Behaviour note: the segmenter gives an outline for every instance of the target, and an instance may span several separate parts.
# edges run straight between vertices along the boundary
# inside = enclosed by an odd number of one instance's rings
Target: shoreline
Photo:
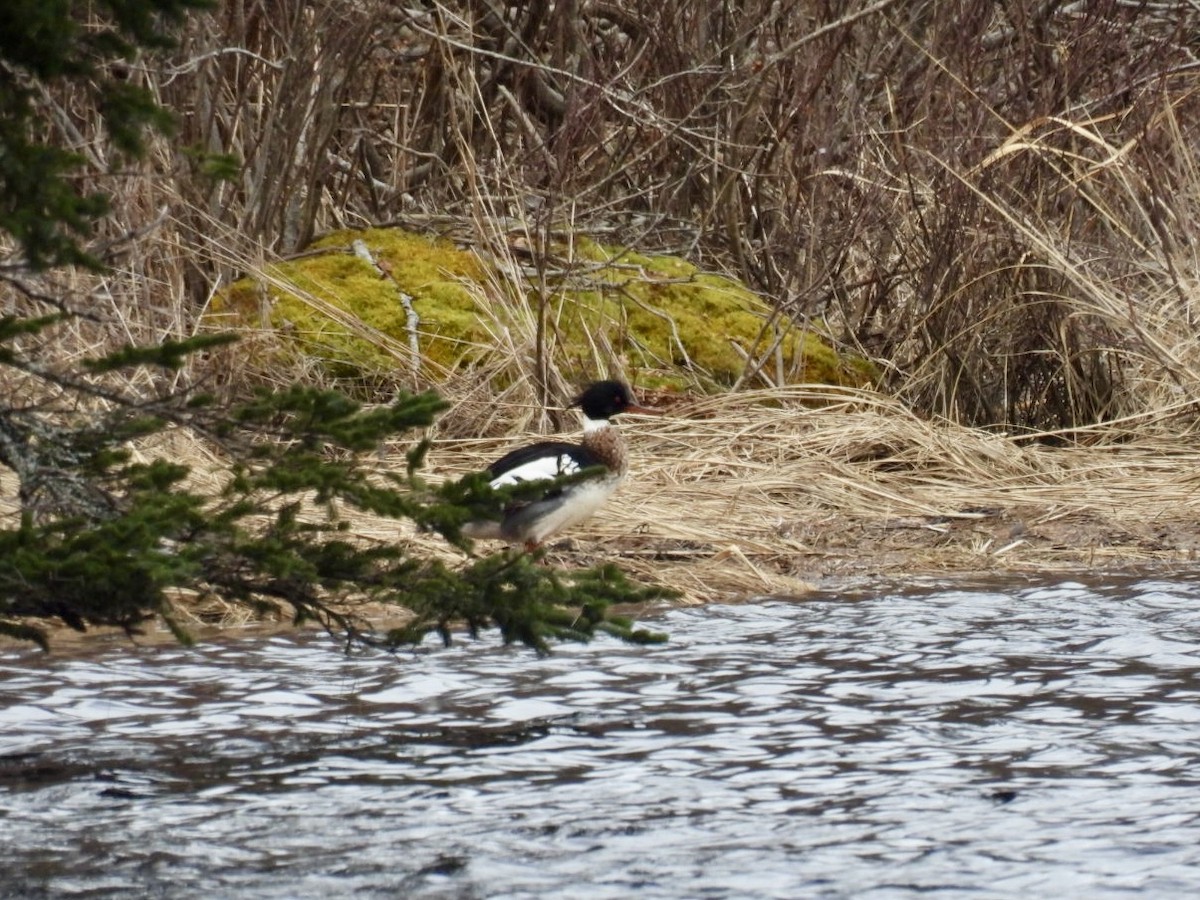
[[[698,398],[679,405],[661,417],[626,416],[621,424],[632,458],[630,478],[595,517],[547,547],[546,562],[569,569],[614,561],[634,580],[661,584],[680,592],[673,605],[739,602],[766,596],[801,598],[810,593],[931,579],[1047,578],[1080,574],[1188,571],[1200,561],[1200,478],[1200,454],[1183,434],[1147,434],[1068,447],[1046,447],[975,429],[919,420],[898,403],[876,395],[828,390],[836,405],[812,407],[813,386]],[[532,438],[527,434],[473,440],[437,435],[421,476],[432,482],[477,470],[504,451]],[[452,563],[466,558],[435,536],[420,534],[410,524],[342,511],[351,535],[368,542],[402,541],[415,553]],[[203,640],[244,627],[250,618],[240,608],[187,610],[182,623]],[[188,450],[176,435],[170,452],[195,464],[197,478],[211,478],[212,455],[201,446]],[[15,485],[12,473],[0,472],[0,521],[12,521]],[[402,465],[407,446],[399,442],[378,459],[381,470]],[[90,639],[60,625],[49,629],[52,651],[69,635]],[[398,611],[378,607],[363,617],[374,625]],[[267,622],[255,626],[257,634],[292,628]],[[498,546],[480,541],[480,553]]]

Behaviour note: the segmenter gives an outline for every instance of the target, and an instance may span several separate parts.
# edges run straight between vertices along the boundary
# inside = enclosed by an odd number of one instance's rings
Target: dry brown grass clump
[[[550,548],[550,561],[570,566],[615,560],[636,576],[680,589],[686,603],[744,599],[763,594],[801,595],[817,583],[917,575],[1070,571],[1189,562],[1200,549],[1198,451],[1187,441],[1164,436],[1057,447],[919,418],[896,402],[875,394],[810,386],[697,399],[670,406],[662,417],[624,417],[621,427],[633,447],[631,480],[596,517]],[[439,439],[430,457],[430,477],[455,476],[481,468],[527,435],[477,440]],[[357,532],[368,539],[397,539],[394,524],[357,520]],[[405,534],[428,552],[439,552],[432,539]],[[497,413],[521,422],[522,410],[503,407]]]
[[[548,562],[568,568],[614,561],[636,578],[678,589],[683,603],[744,600],[763,595],[802,596],[814,587],[927,576],[1030,574],[1194,564],[1200,547],[1200,453],[1192,441],[1168,435],[1096,435],[1093,442],[1058,447],[917,417],[897,402],[876,394],[811,385],[678,400],[657,417],[627,416],[620,425],[632,447],[631,479],[596,517],[549,547]],[[426,476],[434,481],[480,469],[515,443],[533,440],[529,426],[537,417],[531,405],[491,404],[485,415],[515,425],[507,436],[470,439],[435,433]],[[461,554],[436,537],[415,533],[410,524],[342,511],[353,535],[362,541],[409,542],[419,554],[461,562]],[[220,461],[207,446],[175,433],[143,449],[194,465],[193,485],[220,487]],[[244,608],[180,596],[180,619],[202,634],[204,626],[238,627],[249,621]],[[381,468],[395,467],[407,446],[395,446],[379,460]],[[358,609],[369,618],[396,617],[397,610]],[[0,472],[0,498],[11,497],[12,479]],[[17,508],[1,498],[0,519],[11,520]],[[465,430],[471,405],[464,399],[457,430]]]
[[[1200,347],[1196,338],[1200,193],[1196,34],[1200,10],[1193,2],[896,2],[621,0],[609,3],[392,3],[385,0],[236,0],[192,21],[177,52],[123,66],[123,76],[147,85],[179,116],[180,131],[137,167],[106,176],[106,136],[95,112],[73,95],[46,94],[46,127],[90,161],[82,186],[109,192],[116,200],[94,248],[113,250],[112,296],[126,318],[146,323],[149,334],[189,334],[212,295],[240,272],[303,247],[330,228],[403,221],[431,231],[462,232],[503,254],[509,234],[523,232],[533,281],[554,267],[545,250],[560,233],[585,233],[609,243],[677,254],[740,278],[793,320],[877,361],[883,389],[919,412],[969,424],[1042,430],[1075,428],[1200,402]],[[534,330],[534,387],[545,400],[563,386]],[[234,159],[233,180],[212,179],[212,153]]]

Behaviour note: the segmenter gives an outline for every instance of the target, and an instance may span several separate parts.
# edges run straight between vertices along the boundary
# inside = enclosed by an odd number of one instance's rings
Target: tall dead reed
[[[817,329],[878,362],[881,388],[923,414],[1069,441],[1107,423],[1175,431],[1190,427],[1200,386],[1195,323],[1198,76],[1193,40],[1200,14],[1192,3],[931,0],[834,4],[813,0],[556,2],[396,4],[382,0],[231,0],[191,22],[175,55],[134,60],[122,72],[151,88],[179,116],[179,131],[143,162],[111,172],[97,115],[71,96],[46,94],[47,126],[90,160],[85,180],[115,196],[114,211],[95,237],[115,268],[80,289],[117,313],[116,331],[141,338],[190,332],[214,291],[277,254],[300,252],[313,235],[335,227],[394,222],[460,235],[506,260],[515,233],[523,236],[522,273],[538,290],[495,284],[495,292],[529,299],[522,329],[496,326],[497,342],[524,367],[530,403],[561,395],[565,385],[544,320],[549,248],[573,230],[637,248],[678,253],[741,278],[802,327]],[[237,161],[232,181],[212,177],[222,154]],[[769,372],[748,371],[747,386],[771,386]],[[475,372],[460,387],[469,397],[487,373]],[[594,365],[609,364],[599,335]]]

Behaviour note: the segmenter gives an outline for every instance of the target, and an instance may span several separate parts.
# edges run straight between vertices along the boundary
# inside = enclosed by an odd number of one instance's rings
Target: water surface
[[[865,897],[1194,896],[1200,885],[1200,582],[1175,579],[887,592],[675,610],[644,622],[672,635],[665,647],[630,647],[605,638],[585,646],[562,646],[548,659],[488,642],[401,654],[348,656],[324,636],[256,638],[199,646],[119,647],[75,659],[10,649],[0,654],[0,897],[113,897],[724,898]]]

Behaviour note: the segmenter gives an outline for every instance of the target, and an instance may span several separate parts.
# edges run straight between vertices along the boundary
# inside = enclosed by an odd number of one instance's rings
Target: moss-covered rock
[[[393,370],[415,363],[430,377],[464,366],[491,362],[496,353],[534,358],[539,338],[545,354],[570,377],[582,379],[619,367],[644,384],[726,387],[760,368],[768,380],[863,385],[871,380],[871,367],[863,360],[842,355],[818,335],[777,316],[758,296],[732,279],[703,272],[677,257],[644,255],[578,238],[569,246],[560,246],[536,279],[521,275],[517,251],[502,271],[474,251],[398,228],[338,232],[322,237],[305,256],[272,265],[261,277],[239,280],[214,302],[213,314],[251,324],[267,324],[289,339],[283,345],[320,361],[334,375]],[[410,353],[412,313],[420,320],[415,335],[420,359],[414,361]],[[376,265],[351,251],[355,240],[364,243]]]

